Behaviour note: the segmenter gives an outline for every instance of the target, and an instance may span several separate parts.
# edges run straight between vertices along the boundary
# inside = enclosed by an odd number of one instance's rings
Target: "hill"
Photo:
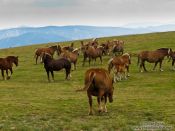
[[[175,25],[160,25],[162,26],[142,27],[133,28],[125,27],[106,27],[86,26],[56,26],[36,27],[24,27],[8,29],[0,30],[0,48],[5,48],[21,46],[43,43],[54,42],[60,42],[64,41],[77,40],[90,38],[94,38],[112,36],[116,36],[132,34],[138,34],[154,32],[171,31],[175,30]]]
[[[84,73],[89,67],[87,64],[82,68],[82,53],[79,58],[77,70],[72,72],[72,77],[70,81],[65,81],[65,72],[63,71],[55,72],[55,82],[48,83],[46,73],[42,64],[34,65],[35,62],[33,58],[35,49],[39,47],[58,44],[57,43],[51,43],[4,49],[0,49],[0,56],[4,57],[8,55],[19,55],[19,67],[13,67],[14,73],[9,81],[3,81],[1,76],[0,79],[0,130],[76,130],[112,130],[131,131],[136,128],[140,128],[146,125],[156,125],[173,130],[175,123],[175,84],[174,80],[175,76],[175,72],[171,70],[171,65],[165,57],[163,64],[164,71],[160,72],[157,67],[157,71],[152,71],[153,64],[146,63],[146,67],[150,71],[142,73],[138,72],[137,61],[137,57],[132,57],[130,72],[131,76],[126,80],[114,84],[115,91],[114,94],[114,102],[111,104],[107,103],[108,113],[99,114],[97,110],[98,105],[95,98],[93,98],[93,102],[94,116],[88,116],[88,102],[86,92],[77,93],[75,90],[83,87],[84,81]],[[165,32],[163,33],[155,33],[147,34],[100,38],[98,42],[103,42],[107,40],[120,39],[125,41],[125,52],[137,53],[143,50],[154,50],[161,47],[170,47],[175,50],[174,43],[175,45],[175,32]],[[107,63],[111,56],[104,56],[102,66],[97,58],[95,67],[100,67],[107,68]],[[76,47],[80,47],[80,41],[74,41]],[[63,45],[71,44],[71,42],[64,42]],[[59,58],[55,54],[54,58]]]

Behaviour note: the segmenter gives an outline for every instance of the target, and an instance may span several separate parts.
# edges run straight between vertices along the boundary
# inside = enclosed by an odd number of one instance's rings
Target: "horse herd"
[[[53,46],[42,48],[36,48],[34,57],[35,59],[35,64],[38,64],[38,58],[40,58],[40,62],[44,64],[44,67],[46,71],[49,83],[51,81],[50,77],[50,73],[54,81],[54,71],[58,71],[65,68],[66,75],[65,79],[70,79],[71,75],[71,68],[72,70],[71,64],[75,65],[74,66],[74,70],[78,69],[77,68],[77,63],[80,52],[83,56],[82,66],[85,66],[87,59],[90,67],[92,60],[95,64],[97,58],[99,58],[102,65],[103,61],[103,56],[107,55],[111,57],[108,62],[108,70],[101,68],[92,68],[87,70],[85,74],[85,84],[84,88],[76,91],[82,91],[86,90],[89,100],[90,109],[89,114],[92,115],[92,96],[97,96],[97,101],[99,105],[99,112],[107,112],[106,103],[109,97],[109,102],[113,102],[113,90],[114,92],[113,82],[120,81],[130,76],[129,71],[129,67],[131,63],[131,54],[127,53],[124,53],[124,41],[118,40],[107,41],[103,43],[99,44],[98,39],[93,39],[92,41],[86,42],[81,41],[81,46],[78,48],[74,48],[74,43],[71,43],[71,45],[62,47],[58,44]],[[159,62],[160,71],[163,71],[162,66],[162,62],[166,56],[170,59],[172,59],[172,66],[174,71],[175,69],[174,65],[175,61],[175,52],[173,52],[171,48],[160,48],[153,51],[142,51],[137,54],[138,59],[138,63],[140,72],[146,71],[145,62],[146,61],[150,63],[155,63],[153,69],[154,71]],[[18,67],[18,56],[9,56],[5,58],[0,58],[0,67],[2,74],[3,80],[11,78],[8,74],[8,70],[10,70],[12,76],[13,71],[12,69],[13,63]],[[60,58],[58,59],[54,59],[53,56],[55,51]],[[112,69],[115,77],[111,78],[110,73]],[[5,69],[7,77],[5,79],[4,73]],[[101,106],[101,104],[104,100],[104,107]]]

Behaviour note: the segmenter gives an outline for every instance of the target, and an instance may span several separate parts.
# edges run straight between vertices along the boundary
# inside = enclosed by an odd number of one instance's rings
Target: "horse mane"
[[[80,49],[76,48],[71,52],[79,51],[78,50]]]

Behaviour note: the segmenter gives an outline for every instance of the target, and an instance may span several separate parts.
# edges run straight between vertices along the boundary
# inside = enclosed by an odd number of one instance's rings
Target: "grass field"
[[[57,43],[49,43],[47,44],[35,45],[15,48],[3,49],[0,50],[0,57],[4,57],[8,55],[19,55],[19,66],[14,68],[14,73],[10,80],[3,81],[1,76],[0,79],[0,130],[69,130],[73,131],[82,130],[98,130],[132,131],[136,127],[143,124],[145,122],[159,122],[163,123],[164,127],[171,127],[170,130],[175,130],[175,72],[171,70],[171,63],[166,59],[164,60],[163,65],[164,72],[160,72],[157,67],[157,71],[151,71],[153,64],[146,63],[146,66],[149,72],[143,73],[138,73],[137,61],[137,57],[132,57],[132,63],[130,69],[131,78],[114,84],[115,89],[114,96],[114,102],[107,105],[108,109],[108,113],[99,114],[97,111],[97,103],[95,97],[93,100],[94,116],[88,116],[88,109],[89,107],[86,92],[75,92],[76,89],[83,87],[84,81],[84,73],[89,68],[87,63],[84,68],[82,65],[82,53],[79,58],[77,70],[72,72],[72,77],[70,81],[65,81],[65,75],[64,71],[55,72],[55,82],[48,83],[46,73],[42,64],[35,65],[34,54],[35,49],[38,47],[43,47],[47,45],[52,45]],[[154,50],[163,47],[170,47],[175,51],[175,32],[167,32],[165,33],[158,33],[139,35],[123,36],[117,37],[103,38],[99,39],[100,42],[115,39],[120,39],[125,41],[125,52],[136,53],[143,50]],[[91,67],[102,67],[107,68],[107,63],[110,58],[108,55],[103,58],[103,64],[101,65],[99,60],[97,60],[96,65]],[[80,47],[80,42],[75,40],[75,46]],[[66,42],[62,45],[70,44],[70,42]]]

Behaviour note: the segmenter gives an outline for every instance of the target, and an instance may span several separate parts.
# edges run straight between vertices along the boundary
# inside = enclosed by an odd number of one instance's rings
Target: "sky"
[[[50,26],[55,25],[59,26],[68,25],[81,25],[104,26],[114,26],[112,27],[121,26],[135,26],[152,25],[171,24],[175,23],[175,13],[174,15],[175,10],[174,6],[175,4],[175,0],[0,0],[0,29],[15,27],[28,26]]]

